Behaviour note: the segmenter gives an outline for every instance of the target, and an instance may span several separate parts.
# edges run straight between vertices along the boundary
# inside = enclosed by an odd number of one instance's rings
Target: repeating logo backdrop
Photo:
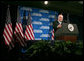
[[[21,19],[21,24],[23,21],[24,11],[26,11],[26,15],[25,13],[26,17],[27,20],[28,18],[28,16],[29,10],[30,12],[32,23],[34,34],[35,40],[51,40],[52,33],[51,33],[53,29],[53,21],[55,21],[57,19],[58,13],[54,11],[41,9],[28,7],[23,7],[19,6],[20,13]]]

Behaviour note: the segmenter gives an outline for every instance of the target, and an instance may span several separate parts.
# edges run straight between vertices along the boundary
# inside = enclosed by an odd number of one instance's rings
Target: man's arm
[[[53,23],[53,27],[56,32],[57,28],[57,27],[59,23],[56,22],[58,21],[54,21]]]
[[[60,23],[57,27],[57,28],[61,28],[62,26]]]
[[[53,27],[55,31],[59,28],[61,28],[63,26],[56,21],[53,22]]]

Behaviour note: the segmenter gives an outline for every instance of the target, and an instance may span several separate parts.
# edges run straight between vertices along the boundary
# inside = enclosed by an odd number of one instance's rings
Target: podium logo
[[[71,32],[74,31],[74,26],[72,24],[68,24],[68,28],[70,32],[71,30]]]

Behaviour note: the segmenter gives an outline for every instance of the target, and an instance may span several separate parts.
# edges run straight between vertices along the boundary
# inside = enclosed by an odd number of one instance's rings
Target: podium
[[[64,23],[63,23],[61,28],[57,29],[55,33],[56,40],[62,40],[67,41],[76,42],[78,35],[79,34],[78,29],[76,24]]]

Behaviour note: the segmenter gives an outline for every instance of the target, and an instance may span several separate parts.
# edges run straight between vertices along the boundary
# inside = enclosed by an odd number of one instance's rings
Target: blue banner
[[[36,40],[51,40],[52,33],[51,32],[53,29],[53,20],[54,22],[56,17],[57,19],[58,13],[54,11],[41,9],[28,7],[22,7],[20,6],[19,8],[20,10],[21,22],[23,22],[24,11],[26,11],[26,15],[25,13],[26,19],[28,18],[28,13],[30,10],[31,17],[33,28],[35,39]]]

